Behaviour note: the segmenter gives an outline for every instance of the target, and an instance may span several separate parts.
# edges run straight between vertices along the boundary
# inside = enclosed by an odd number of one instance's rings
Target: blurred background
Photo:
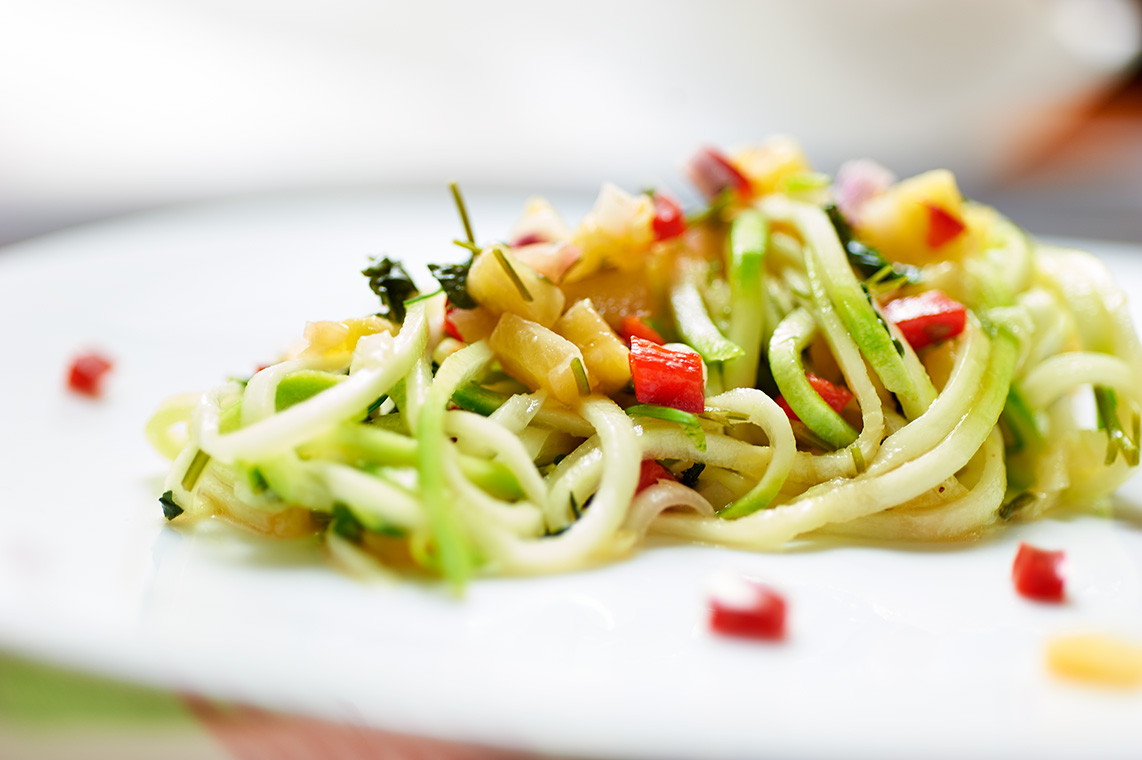
[[[958,0],[652,1],[575,3],[336,0],[0,0],[0,244],[95,219],[182,202],[260,194],[432,187],[458,177],[467,187],[589,193],[607,178],[634,190],[652,182],[679,186],[679,164],[702,143],[734,147],[779,131],[798,137],[819,169],[832,172],[847,157],[875,157],[902,176],[939,165],[955,170],[967,195],[998,204],[1024,226],[1039,232],[1142,241],[1142,83],[1134,72],[1142,39],[1142,7],[1137,0]]]

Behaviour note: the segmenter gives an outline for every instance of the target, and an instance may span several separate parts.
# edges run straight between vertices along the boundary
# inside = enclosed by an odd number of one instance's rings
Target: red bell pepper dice
[[[656,240],[661,241],[671,239],[682,235],[686,230],[686,221],[681,207],[670,197],[660,192],[656,192],[653,197],[655,213],[653,220],[652,227]]]
[[[640,477],[636,492],[639,493],[662,480],[676,481],[677,480],[672,473],[660,464],[655,459],[645,459],[641,461]]]
[[[639,402],[660,405],[696,414],[704,412],[704,365],[698,353],[667,348],[636,336],[632,336],[629,360],[636,397]]]
[[[620,327],[620,334],[629,344],[632,338],[636,336],[644,340],[647,340],[658,345],[662,345],[666,342],[659,333],[643,321],[640,317],[633,315],[628,315],[622,319]]]
[[[965,329],[967,309],[964,305],[948,297],[939,290],[930,290],[915,296],[904,297],[887,302],[883,308],[885,318],[897,325],[912,347],[918,350],[957,336]]]
[[[1036,548],[1025,543],[1021,543],[1015,558],[1012,571],[1013,582],[1018,593],[1027,598],[1045,602],[1062,602],[1064,598],[1064,581],[1059,572],[1058,566],[1064,558],[1063,551],[1049,551]]]
[[[937,249],[949,243],[963,233],[966,228],[963,221],[942,207],[932,204],[924,204],[929,214],[929,223],[926,244],[933,249]]]
[[[710,600],[710,627],[713,632],[724,635],[765,640],[782,640],[785,636],[786,603],[782,596],[767,586],[742,579],[732,598],[725,598],[715,594]]]
[[[846,387],[837,385],[810,372],[806,372],[806,378],[814,389],[833,410],[838,413],[852,400],[853,395]],[[776,402],[792,421],[799,421],[798,417],[789,406],[783,396],[779,396]]]
[[[748,179],[720,152],[712,148],[702,148],[691,158],[686,168],[689,179],[706,198],[712,199],[728,188],[733,190],[739,197],[746,198],[752,195],[752,187]]]
[[[102,377],[113,368],[113,362],[98,354],[92,353],[79,356],[74,360],[69,369],[68,382],[69,389],[77,393],[93,397],[99,396],[102,389]]]

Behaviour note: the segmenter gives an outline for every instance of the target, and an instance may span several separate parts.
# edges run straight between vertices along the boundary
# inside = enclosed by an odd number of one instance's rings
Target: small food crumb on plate
[[[1021,542],[1013,564],[1012,575],[1014,585],[1019,594],[1034,601],[1059,603],[1065,600],[1065,588],[1064,579],[1058,569],[1064,558],[1064,552],[1043,550]]]
[[[783,596],[768,586],[739,576],[724,574],[716,577],[711,585],[709,601],[711,631],[719,635],[773,641],[779,641],[785,638],[785,622],[786,604]]]
[[[67,386],[72,392],[95,398],[100,396],[102,392],[103,378],[114,366],[112,361],[98,353],[92,352],[78,355],[72,362],[69,369]]]
[[[1049,671],[1056,676],[1097,685],[1117,687],[1142,687],[1142,645],[1118,638],[1100,634],[1074,634],[1054,637],[1048,641],[1046,648],[1046,658]]]

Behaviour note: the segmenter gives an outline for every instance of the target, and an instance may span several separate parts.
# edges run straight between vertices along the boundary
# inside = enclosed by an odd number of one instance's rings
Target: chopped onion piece
[[[854,225],[858,223],[862,207],[869,200],[885,192],[896,180],[895,175],[877,162],[867,159],[859,159],[846,162],[839,168],[835,179],[833,189],[836,204],[849,223]]]
[[[631,531],[640,537],[644,535],[652,521],[665,510],[672,507],[687,507],[702,516],[714,517],[714,509],[706,499],[692,489],[675,482],[667,480],[659,480],[656,484],[645,488],[634,500],[628,512],[624,525],[624,530]]]

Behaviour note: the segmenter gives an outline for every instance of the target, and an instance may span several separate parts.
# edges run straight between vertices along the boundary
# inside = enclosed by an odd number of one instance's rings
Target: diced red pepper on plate
[[[928,246],[933,249],[938,249],[949,243],[963,233],[966,227],[962,220],[942,207],[934,204],[924,204],[929,213],[929,221],[928,232],[926,241]]]
[[[1016,590],[1024,597],[1038,601],[1049,602],[1062,602],[1064,598],[1064,580],[1059,571],[1059,566],[1064,558],[1064,552],[1043,550],[1021,542],[1013,564],[1012,577]]]
[[[774,641],[784,639],[785,631],[786,604],[784,598],[774,590],[765,585],[744,579],[736,579],[735,586],[730,595],[715,593],[710,598],[710,628],[715,633],[730,636]]]
[[[839,413],[853,399],[853,394],[845,387],[833,383],[812,373],[806,372],[806,378],[817,393],[834,411]],[[789,406],[784,397],[780,395],[776,402],[792,421],[799,421],[798,417]]]
[[[967,309],[964,305],[950,298],[938,290],[930,290],[918,295],[900,298],[887,302],[883,308],[885,318],[897,325],[914,350],[919,350],[959,335],[965,329]]]
[[[655,215],[652,223],[652,227],[656,240],[661,241],[672,239],[681,235],[686,231],[686,221],[681,207],[670,197],[660,192],[656,192],[653,196]]]
[[[752,186],[748,179],[724,154],[713,148],[702,148],[691,158],[686,168],[688,178],[706,198],[712,199],[728,188],[733,190],[740,197],[749,197],[752,193]]]
[[[645,459],[641,461],[640,473],[640,477],[636,492],[639,493],[662,480],[676,481],[677,480],[672,473],[654,459]]]
[[[659,333],[653,328],[648,325],[639,317],[635,315],[628,315],[622,319],[620,327],[620,334],[629,344],[632,338],[636,336],[644,340],[647,340],[658,345],[662,345],[666,342]]]
[[[97,398],[101,393],[103,376],[113,368],[113,362],[95,352],[76,357],[69,368],[68,384],[69,389],[77,393]]]
[[[668,348],[632,335],[629,361],[636,397],[639,402],[660,405],[696,414],[703,412],[705,407],[704,379],[704,366],[700,355],[695,352]]]

